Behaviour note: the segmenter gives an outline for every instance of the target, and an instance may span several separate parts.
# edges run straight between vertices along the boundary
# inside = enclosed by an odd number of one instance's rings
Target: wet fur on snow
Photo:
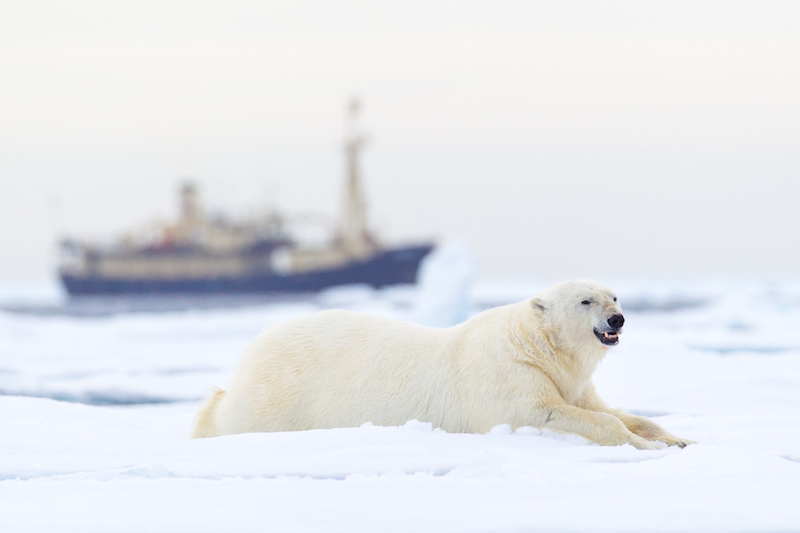
[[[393,427],[412,419],[428,422],[449,432],[485,432],[497,424],[508,423],[513,427],[530,426],[577,434],[602,445],[630,444],[641,449],[657,448],[664,444],[684,446],[692,441],[676,438],[651,420],[609,408],[598,396],[590,377],[607,350],[593,331],[607,329],[607,318],[622,313],[613,293],[596,282],[563,282],[524,302],[487,310],[456,326],[440,330],[360,313],[339,310],[325,311],[266,328],[245,350],[228,392],[217,389],[197,414],[192,436],[196,438],[229,434],[359,426],[366,422]]]

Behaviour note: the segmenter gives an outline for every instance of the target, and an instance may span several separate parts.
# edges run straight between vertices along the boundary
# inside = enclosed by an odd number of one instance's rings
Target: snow
[[[609,403],[653,418],[672,432],[699,442],[686,448],[639,451],[629,446],[603,448],[576,436],[500,424],[486,434],[449,434],[424,422],[410,421],[401,427],[362,427],[282,433],[238,435],[196,440],[188,438],[193,415],[212,386],[226,387],[243,347],[266,325],[329,307],[344,307],[425,323],[452,321],[489,305],[520,299],[544,284],[537,281],[468,285],[473,269],[458,265],[453,256],[440,264],[454,268],[452,278],[432,273],[419,289],[340,288],[308,300],[242,308],[129,314],[89,318],[0,313],[0,483],[0,530],[5,532],[228,531],[797,531],[800,525],[800,282],[790,279],[605,281],[619,292],[627,320],[620,346],[613,348],[594,376],[599,392]]]

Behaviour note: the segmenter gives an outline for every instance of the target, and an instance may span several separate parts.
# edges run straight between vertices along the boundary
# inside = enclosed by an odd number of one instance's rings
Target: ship
[[[115,242],[101,244],[69,238],[61,239],[59,276],[69,296],[162,295],[246,295],[312,293],[339,285],[364,284],[376,287],[416,283],[421,261],[435,248],[432,242],[392,246],[383,245],[368,228],[366,206],[358,161],[365,139],[357,130],[358,99],[350,101],[344,148],[346,165],[344,198],[339,220],[326,243],[315,245],[304,244],[287,229],[286,216],[273,211],[244,220],[235,220],[219,215],[208,216],[203,209],[198,186],[193,182],[184,182],[180,189],[180,214],[176,222],[151,225],[147,231],[131,232]]]

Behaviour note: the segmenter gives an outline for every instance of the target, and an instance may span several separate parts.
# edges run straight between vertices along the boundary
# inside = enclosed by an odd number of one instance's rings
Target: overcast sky
[[[363,125],[371,139],[362,161],[371,223],[387,241],[464,239],[476,254],[484,279],[800,273],[800,2],[531,2],[409,1],[395,2],[1,1],[0,7],[0,280],[38,280],[54,276],[57,236],[111,237],[156,217],[175,217],[177,185],[183,177],[196,177],[208,208],[237,214],[273,205],[290,212],[338,213],[345,169],[341,144],[347,98],[358,94],[363,100]]]

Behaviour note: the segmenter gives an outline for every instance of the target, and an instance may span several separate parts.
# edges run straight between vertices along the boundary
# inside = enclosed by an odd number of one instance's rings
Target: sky
[[[41,281],[56,276],[56,241],[64,235],[107,240],[151,220],[177,216],[177,186],[188,177],[198,182],[207,209],[241,215],[273,207],[289,213],[338,215],[344,182],[343,135],[347,100],[356,95],[363,101],[362,124],[369,140],[361,161],[371,226],[387,242],[463,240],[474,251],[483,279],[549,279],[666,276],[797,275],[800,266],[800,2],[603,2],[259,1],[60,2],[2,0],[0,10],[0,280]]]

